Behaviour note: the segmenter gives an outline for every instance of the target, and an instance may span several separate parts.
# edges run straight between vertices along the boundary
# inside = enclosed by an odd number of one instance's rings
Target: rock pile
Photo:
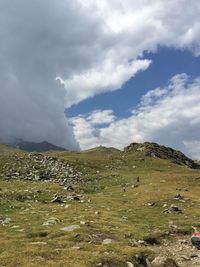
[[[13,159],[4,165],[1,172],[0,177],[8,180],[13,179],[21,179],[35,181],[44,180],[48,180],[58,182],[65,186],[68,186],[72,184],[76,184],[82,182],[81,175],[83,174],[78,171],[66,161],[55,157],[51,157],[43,154],[35,153],[31,153],[29,154],[24,154],[24,156],[17,157],[13,157]]]

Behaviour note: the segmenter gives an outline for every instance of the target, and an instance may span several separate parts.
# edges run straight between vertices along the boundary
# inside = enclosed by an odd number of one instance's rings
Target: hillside
[[[161,159],[165,159],[169,160],[173,163],[181,165],[185,165],[191,168],[198,168],[200,167],[199,164],[187,157],[181,152],[176,150],[169,147],[159,145],[155,143],[152,143],[147,142],[143,143],[133,143],[128,146],[123,150],[126,152],[137,153],[142,154],[142,152],[144,156],[152,157],[156,157]]]
[[[199,197],[200,175],[200,170],[190,168],[182,155],[178,158],[178,162],[174,161],[174,153],[177,160],[177,154],[174,150],[167,157],[149,154],[149,148],[159,151],[168,150],[155,144],[144,143],[146,144],[132,144],[122,152],[111,148],[98,147],[87,151],[77,152],[68,152],[29,153],[18,150],[12,150],[2,147],[2,149],[10,152],[0,154],[0,266],[19,267],[31,266],[35,267],[44,266],[93,267],[99,266],[116,267],[157,267],[156,262],[161,261],[160,267],[176,267],[200,266],[199,252],[190,246],[190,235],[193,230],[200,227],[199,221],[200,215],[199,209],[200,203]],[[140,148],[145,146],[145,150]]]

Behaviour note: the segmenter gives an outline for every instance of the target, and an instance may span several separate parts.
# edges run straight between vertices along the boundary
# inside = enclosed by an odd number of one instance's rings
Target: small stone
[[[12,220],[10,219],[12,218],[7,218],[9,217],[6,218],[1,220],[0,218],[0,222],[3,226],[4,225],[10,224]]]
[[[72,249],[75,250],[80,250],[82,248],[79,246],[73,246]]]
[[[54,217],[49,218],[46,222],[43,223],[44,226],[49,226],[54,225],[60,222],[60,220]]]
[[[99,211],[95,211],[95,215],[99,215],[101,213]]]
[[[63,203],[62,197],[57,194],[55,194],[52,200],[52,203]]]
[[[107,238],[103,240],[102,243],[103,245],[107,245],[113,242],[113,240],[108,238]]]
[[[80,226],[78,225],[69,225],[71,226],[67,226],[61,229],[62,230],[68,232],[75,231],[73,230],[80,229]]]
[[[46,242],[41,242],[37,241],[39,242],[32,242],[29,244],[36,245],[46,245],[48,243]]]
[[[175,196],[174,199],[180,201],[180,200],[184,200],[184,197],[181,195],[179,194]]]
[[[133,263],[129,262],[126,262],[128,267],[134,267]]]
[[[153,206],[155,205],[155,202],[148,202],[147,205],[152,207]]]

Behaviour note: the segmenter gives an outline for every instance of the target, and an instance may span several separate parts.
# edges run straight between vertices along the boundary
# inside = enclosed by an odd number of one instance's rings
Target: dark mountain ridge
[[[33,142],[24,141],[20,140],[10,144],[8,145],[14,148],[17,148],[25,151],[32,152],[46,152],[51,150],[58,151],[66,151],[66,149],[55,145],[50,143],[46,141],[40,142],[39,143]]]

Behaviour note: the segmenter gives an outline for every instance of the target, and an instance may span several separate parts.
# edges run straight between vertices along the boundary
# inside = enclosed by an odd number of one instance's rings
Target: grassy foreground
[[[190,234],[194,227],[200,227],[200,196],[199,192],[200,178],[200,171],[177,165],[157,158],[145,157],[141,154],[123,154],[116,150],[94,149],[83,153],[55,152],[50,155],[61,158],[69,162],[80,171],[85,182],[74,186],[75,193],[80,195],[79,200],[72,200],[68,197],[73,194],[60,185],[49,181],[36,181],[12,180],[7,181],[2,178],[0,184],[0,266],[12,267],[19,266],[54,266],[87,267],[103,266],[118,267],[127,266],[127,262],[134,262],[136,254],[144,253],[151,259],[154,255],[151,245],[134,245],[135,240],[159,241],[163,238],[170,238],[170,233],[185,234]],[[5,153],[0,156],[0,173],[5,163],[12,164],[22,152],[14,153]],[[181,209],[183,213],[164,213],[173,203]],[[63,203],[51,203],[52,197],[57,193],[62,197]],[[64,231],[63,228],[74,225],[79,227],[72,231]],[[178,201],[173,198],[178,194],[184,195],[184,201]]]

